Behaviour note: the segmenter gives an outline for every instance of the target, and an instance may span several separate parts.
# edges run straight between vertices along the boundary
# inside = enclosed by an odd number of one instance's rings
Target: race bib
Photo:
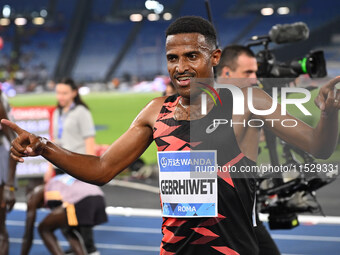
[[[159,181],[162,209],[162,216],[167,217],[217,217],[217,203],[218,199],[217,186],[217,174],[215,170],[217,162],[216,157],[216,151],[177,151],[169,152],[166,151],[162,152],[158,152],[159,177]]]

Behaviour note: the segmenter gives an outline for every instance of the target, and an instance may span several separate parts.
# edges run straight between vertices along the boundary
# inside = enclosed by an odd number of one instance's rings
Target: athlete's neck
[[[174,118],[177,120],[192,120],[199,119],[203,117],[201,110],[201,104],[200,97],[196,98],[197,100],[194,101],[183,97],[180,97],[175,111]],[[214,104],[213,104],[212,100],[207,100],[208,102],[208,112],[212,109]]]

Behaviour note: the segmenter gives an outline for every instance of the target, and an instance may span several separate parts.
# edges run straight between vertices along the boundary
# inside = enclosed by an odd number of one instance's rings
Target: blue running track
[[[159,254],[159,247],[161,240],[161,218],[157,217],[151,217],[129,216],[131,217],[110,215],[108,223],[95,227],[95,236],[96,246],[102,255],[124,254],[129,255],[154,255]],[[292,230],[282,230],[270,231],[283,255],[340,255],[340,225],[328,224],[318,224],[316,225],[302,225]],[[13,210],[8,216],[6,222],[10,237],[10,255],[20,254],[21,240],[24,227],[24,223],[26,212],[19,210]],[[36,229],[35,228],[34,242],[30,254],[39,255],[46,255],[48,252],[43,243]],[[61,245],[64,249],[68,249],[68,244],[58,230],[56,234]],[[37,218],[38,223],[45,217],[48,212],[44,210],[39,210]]]

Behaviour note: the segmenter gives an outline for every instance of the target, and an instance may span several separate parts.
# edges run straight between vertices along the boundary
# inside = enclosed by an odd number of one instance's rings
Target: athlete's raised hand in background
[[[11,154],[12,158],[19,162],[24,162],[24,161],[23,157],[32,156],[36,156],[40,155],[43,151],[46,145],[47,140],[44,138],[40,137],[28,132],[25,130],[20,128],[19,126],[12,122],[6,119],[2,119],[1,124],[6,126],[12,129],[18,136],[12,141]]]

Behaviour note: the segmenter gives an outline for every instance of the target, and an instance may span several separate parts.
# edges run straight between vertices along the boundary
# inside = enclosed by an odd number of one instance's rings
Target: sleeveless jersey
[[[220,171],[217,175],[218,191],[218,217],[179,218],[163,217],[162,231],[163,237],[160,249],[160,254],[213,254],[244,255],[258,255],[258,244],[253,230],[254,204],[256,185],[254,176],[242,176],[238,173],[237,178],[232,173]],[[223,105],[214,106],[210,112],[201,119],[188,121],[174,119],[174,113],[180,98],[179,95],[170,96],[165,101],[155,124],[153,136],[159,151],[208,150],[217,150],[217,166],[235,166],[235,167],[256,165],[255,163],[243,155],[238,146],[232,125],[220,125],[208,135],[206,131],[207,127],[212,124],[214,119],[232,120],[232,94],[227,90],[221,90],[220,95]],[[195,134],[190,134],[190,130],[195,130]]]

